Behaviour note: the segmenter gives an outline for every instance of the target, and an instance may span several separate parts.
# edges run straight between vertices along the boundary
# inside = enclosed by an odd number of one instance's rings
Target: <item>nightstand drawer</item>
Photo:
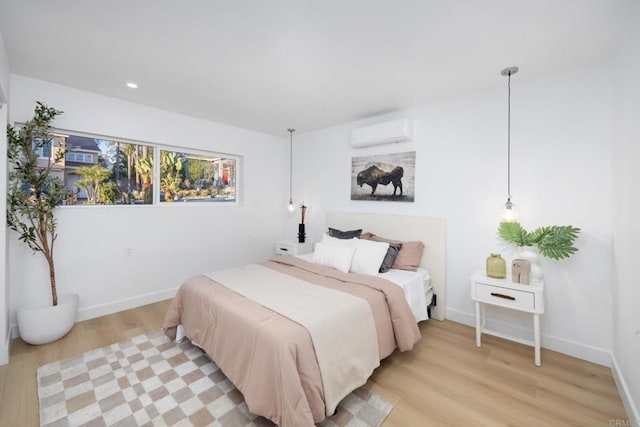
[[[295,255],[296,253],[296,248],[297,250],[296,245],[283,242],[278,242],[276,246],[276,254],[279,255]]]
[[[276,244],[276,255],[298,255],[308,253],[312,251],[312,245],[308,242],[304,243],[300,243],[295,241],[278,241]]]
[[[485,302],[495,305],[525,310],[535,310],[535,295],[530,292],[522,291],[500,287],[477,283],[476,286],[476,299]]]

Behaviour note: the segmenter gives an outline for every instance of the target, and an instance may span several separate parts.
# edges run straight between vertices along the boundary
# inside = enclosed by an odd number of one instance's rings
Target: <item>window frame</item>
[[[82,152],[72,151],[70,151],[65,154],[65,158],[67,161],[71,161],[80,163],[93,164],[93,156],[90,154]],[[82,160],[78,160],[77,156],[82,156]],[[74,158],[69,158],[70,155],[73,155]],[[87,161],[86,159],[88,156],[89,160]]]
[[[174,208],[181,206],[195,207],[212,206],[228,207],[241,205],[243,183],[242,179],[243,175],[244,155],[236,154],[190,147],[156,143],[119,137],[115,137],[84,132],[57,128],[52,128],[51,133],[55,136],[77,136],[91,138],[98,140],[111,141],[137,145],[145,145],[153,149],[153,198],[151,204],[137,204],[129,205],[125,204],[71,205],[61,204],[56,207],[65,209],[84,208],[124,208],[128,209],[135,208],[163,207]],[[235,199],[231,201],[214,202],[170,203],[160,201],[160,156],[162,150],[207,157],[218,157],[235,161]],[[21,126],[24,124],[16,121],[15,126]],[[78,153],[70,150],[65,155],[69,153]],[[87,153],[79,153],[84,155]]]
[[[37,156],[38,159],[49,160],[53,160],[52,156],[53,152],[54,144],[53,138],[45,142],[47,143],[37,148],[35,146],[36,142],[32,142],[32,147],[33,151]],[[48,151],[48,155],[46,155],[46,151]]]

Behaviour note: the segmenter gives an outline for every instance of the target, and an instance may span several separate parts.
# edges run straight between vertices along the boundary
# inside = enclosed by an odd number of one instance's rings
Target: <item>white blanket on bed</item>
[[[372,313],[368,303],[363,299],[338,291],[311,284],[260,265],[253,264],[205,274],[206,276],[226,287],[304,326],[309,332],[314,346],[323,384],[326,411],[327,415],[333,414],[339,402],[356,388],[364,384],[375,368],[379,365],[377,335]]]

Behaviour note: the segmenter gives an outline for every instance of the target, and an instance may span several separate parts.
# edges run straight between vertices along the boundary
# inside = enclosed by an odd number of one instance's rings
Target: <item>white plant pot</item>
[[[17,320],[20,337],[29,344],[38,345],[49,343],[54,341],[66,335],[72,328],[75,323],[78,309],[79,296],[76,294],[58,295],[58,306],[52,306],[50,301],[44,302],[21,308],[17,310]]]

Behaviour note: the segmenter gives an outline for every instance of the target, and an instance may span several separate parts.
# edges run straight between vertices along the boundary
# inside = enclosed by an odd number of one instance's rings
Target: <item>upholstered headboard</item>
[[[446,223],[444,219],[431,217],[381,214],[372,214],[333,212],[327,212],[327,226],[343,230],[362,229],[384,237],[404,241],[422,241],[426,246],[420,264],[429,271],[434,292],[437,297],[437,305],[431,309],[431,317],[440,320],[445,320],[446,306]]]

